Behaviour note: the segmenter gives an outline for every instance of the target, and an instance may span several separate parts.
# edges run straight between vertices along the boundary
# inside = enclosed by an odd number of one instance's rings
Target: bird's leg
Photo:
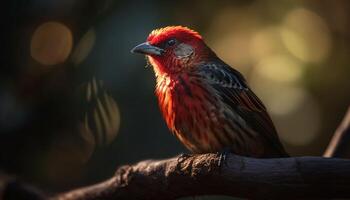
[[[226,162],[227,153],[228,155],[231,151],[231,149],[226,147],[227,148],[222,149],[221,151],[217,152],[217,154],[219,157],[218,163],[218,167],[221,168],[222,165],[226,163]]]

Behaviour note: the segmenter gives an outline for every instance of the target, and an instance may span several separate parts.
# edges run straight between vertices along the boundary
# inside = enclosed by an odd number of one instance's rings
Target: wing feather
[[[280,156],[287,155],[278,137],[277,132],[269,115],[266,110],[266,108],[261,101],[248,86],[243,76],[237,71],[224,63],[207,63],[201,65],[198,69],[198,74],[207,80],[212,87],[216,90],[221,97],[222,101],[226,104],[243,118],[250,128],[257,132],[263,141],[264,140],[266,154],[270,156]]]

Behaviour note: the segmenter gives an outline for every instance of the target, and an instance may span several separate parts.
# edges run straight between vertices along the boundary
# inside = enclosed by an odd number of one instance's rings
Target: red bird
[[[199,33],[183,26],[170,26],[152,31],[145,42],[133,48],[131,52],[145,54],[154,70],[156,78],[156,93],[161,111],[169,128],[190,151],[197,153],[219,152],[228,149],[236,154],[255,157],[288,157],[279,139],[275,128],[263,104],[250,88],[242,75],[219,58],[205,43]]]

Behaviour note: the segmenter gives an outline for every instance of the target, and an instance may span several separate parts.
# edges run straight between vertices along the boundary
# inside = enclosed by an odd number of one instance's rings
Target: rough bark
[[[61,194],[53,198],[56,200],[66,200],[119,199],[175,199],[182,197],[200,195],[227,195],[237,197],[269,199],[322,198],[328,197],[337,198],[350,198],[350,160],[344,159],[313,157],[297,157],[274,159],[260,159],[237,156],[232,154],[227,155],[226,161],[218,168],[219,155],[215,154],[203,154],[186,157],[182,156],[160,161],[143,161],[132,166],[124,166],[117,171],[114,177],[102,183]]]

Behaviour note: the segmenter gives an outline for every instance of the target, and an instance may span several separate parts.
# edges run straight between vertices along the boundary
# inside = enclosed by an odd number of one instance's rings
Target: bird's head
[[[186,27],[178,26],[168,26],[168,27],[157,29],[152,31],[149,35],[146,42],[136,46],[131,51],[134,53],[138,53],[145,54],[154,68],[155,72],[157,76],[163,74],[175,74],[188,69],[197,65],[195,64],[204,61],[211,56],[215,55],[206,45],[203,40],[201,36],[197,32],[190,29]]]

